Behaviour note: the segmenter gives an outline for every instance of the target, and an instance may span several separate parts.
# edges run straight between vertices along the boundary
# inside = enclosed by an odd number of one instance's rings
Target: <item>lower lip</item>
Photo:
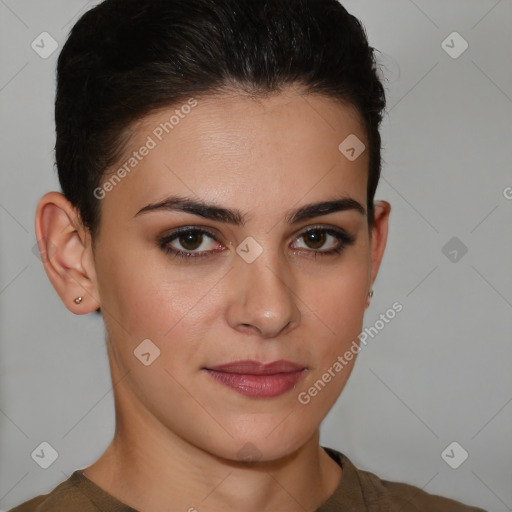
[[[228,387],[244,395],[259,398],[274,397],[282,394],[292,389],[305,373],[305,370],[287,373],[282,373],[270,375],[258,375],[230,373],[206,369],[206,372],[214,379]]]

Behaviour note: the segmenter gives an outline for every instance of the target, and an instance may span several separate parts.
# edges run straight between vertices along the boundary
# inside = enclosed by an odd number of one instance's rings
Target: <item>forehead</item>
[[[323,141],[327,145],[349,133],[357,132],[361,139],[365,137],[365,130],[357,109],[350,104],[342,103],[336,99],[315,94],[306,94],[294,88],[287,88],[283,92],[270,94],[264,97],[252,97],[236,92],[185,99],[173,106],[148,115],[139,122],[135,128],[135,136],[150,133],[161,143],[168,135],[172,135],[176,143],[192,145],[200,150],[201,144],[210,145],[225,142],[240,150],[250,147],[255,147],[263,141],[268,144],[271,140],[282,149],[293,148],[296,140],[307,143],[304,150],[317,146]],[[226,149],[220,145],[219,150]]]
[[[124,202],[124,208],[133,211],[143,206],[143,202],[155,201],[178,191],[215,201],[228,203],[271,200],[275,202],[294,201],[306,195],[312,200],[328,191],[334,193],[347,194],[364,203],[366,197],[366,184],[368,169],[368,150],[363,151],[357,159],[350,161],[340,149],[340,144],[354,136],[367,147],[365,131],[357,110],[351,106],[320,95],[306,95],[295,90],[287,90],[281,93],[255,99],[241,94],[226,94],[186,99],[172,106],[150,114],[134,125],[127,151],[123,157],[110,171],[111,175],[124,166],[123,178],[109,193],[103,205],[115,200]]]

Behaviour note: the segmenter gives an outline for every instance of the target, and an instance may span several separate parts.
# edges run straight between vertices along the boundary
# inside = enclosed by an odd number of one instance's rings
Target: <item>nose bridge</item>
[[[274,336],[290,324],[297,324],[300,317],[300,312],[297,306],[293,292],[293,278],[282,258],[276,243],[271,242],[271,237],[267,236],[264,240],[257,241],[250,236],[237,247],[238,261],[237,260],[236,283],[237,287],[235,313],[231,320],[234,326],[252,326],[258,329],[264,336]]]

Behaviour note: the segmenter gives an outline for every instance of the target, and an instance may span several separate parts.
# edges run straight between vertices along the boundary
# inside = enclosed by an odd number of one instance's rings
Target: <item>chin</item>
[[[274,421],[273,427],[269,429],[267,423],[259,429],[256,425],[251,429],[245,429],[241,432],[234,429],[228,430],[234,437],[223,436],[223,439],[216,439],[208,438],[202,448],[217,457],[235,462],[243,462],[250,465],[260,462],[268,462],[277,460],[288,456],[302,446],[311,436],[315,429],[310,432],[300,431],[292,432],[290,428],[280,429],[278,426],[282,419]]]

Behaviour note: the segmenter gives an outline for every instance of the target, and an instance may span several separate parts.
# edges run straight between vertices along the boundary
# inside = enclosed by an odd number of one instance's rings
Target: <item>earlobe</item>
[[[366,309],[370,306],[371,297],[372,298],[374,293],[373,289],[374,288],[370,289],[367,295],[366,304],[365,310]]]
[[[92,250],[88,230],[83,227],[76,210],[66,198],[59,192],[49,192],[42,197],[37,206],[35,220],[35,229],[38,246],[45,271],[64,304],[69,310],[76,314],[86,314],[94,311],[100,307],[96,286],[96,278],[93,266],[85,263],[93,260],[86,254]]]
[[[370,270],[371,276],[371,285],[372,287],[377,275],[383,256],[387,242],[389,217],[391,209],[391,205],[385,201],[376,201],[374,204],[374,221],[372,229],[371,250],[371,266]]]

